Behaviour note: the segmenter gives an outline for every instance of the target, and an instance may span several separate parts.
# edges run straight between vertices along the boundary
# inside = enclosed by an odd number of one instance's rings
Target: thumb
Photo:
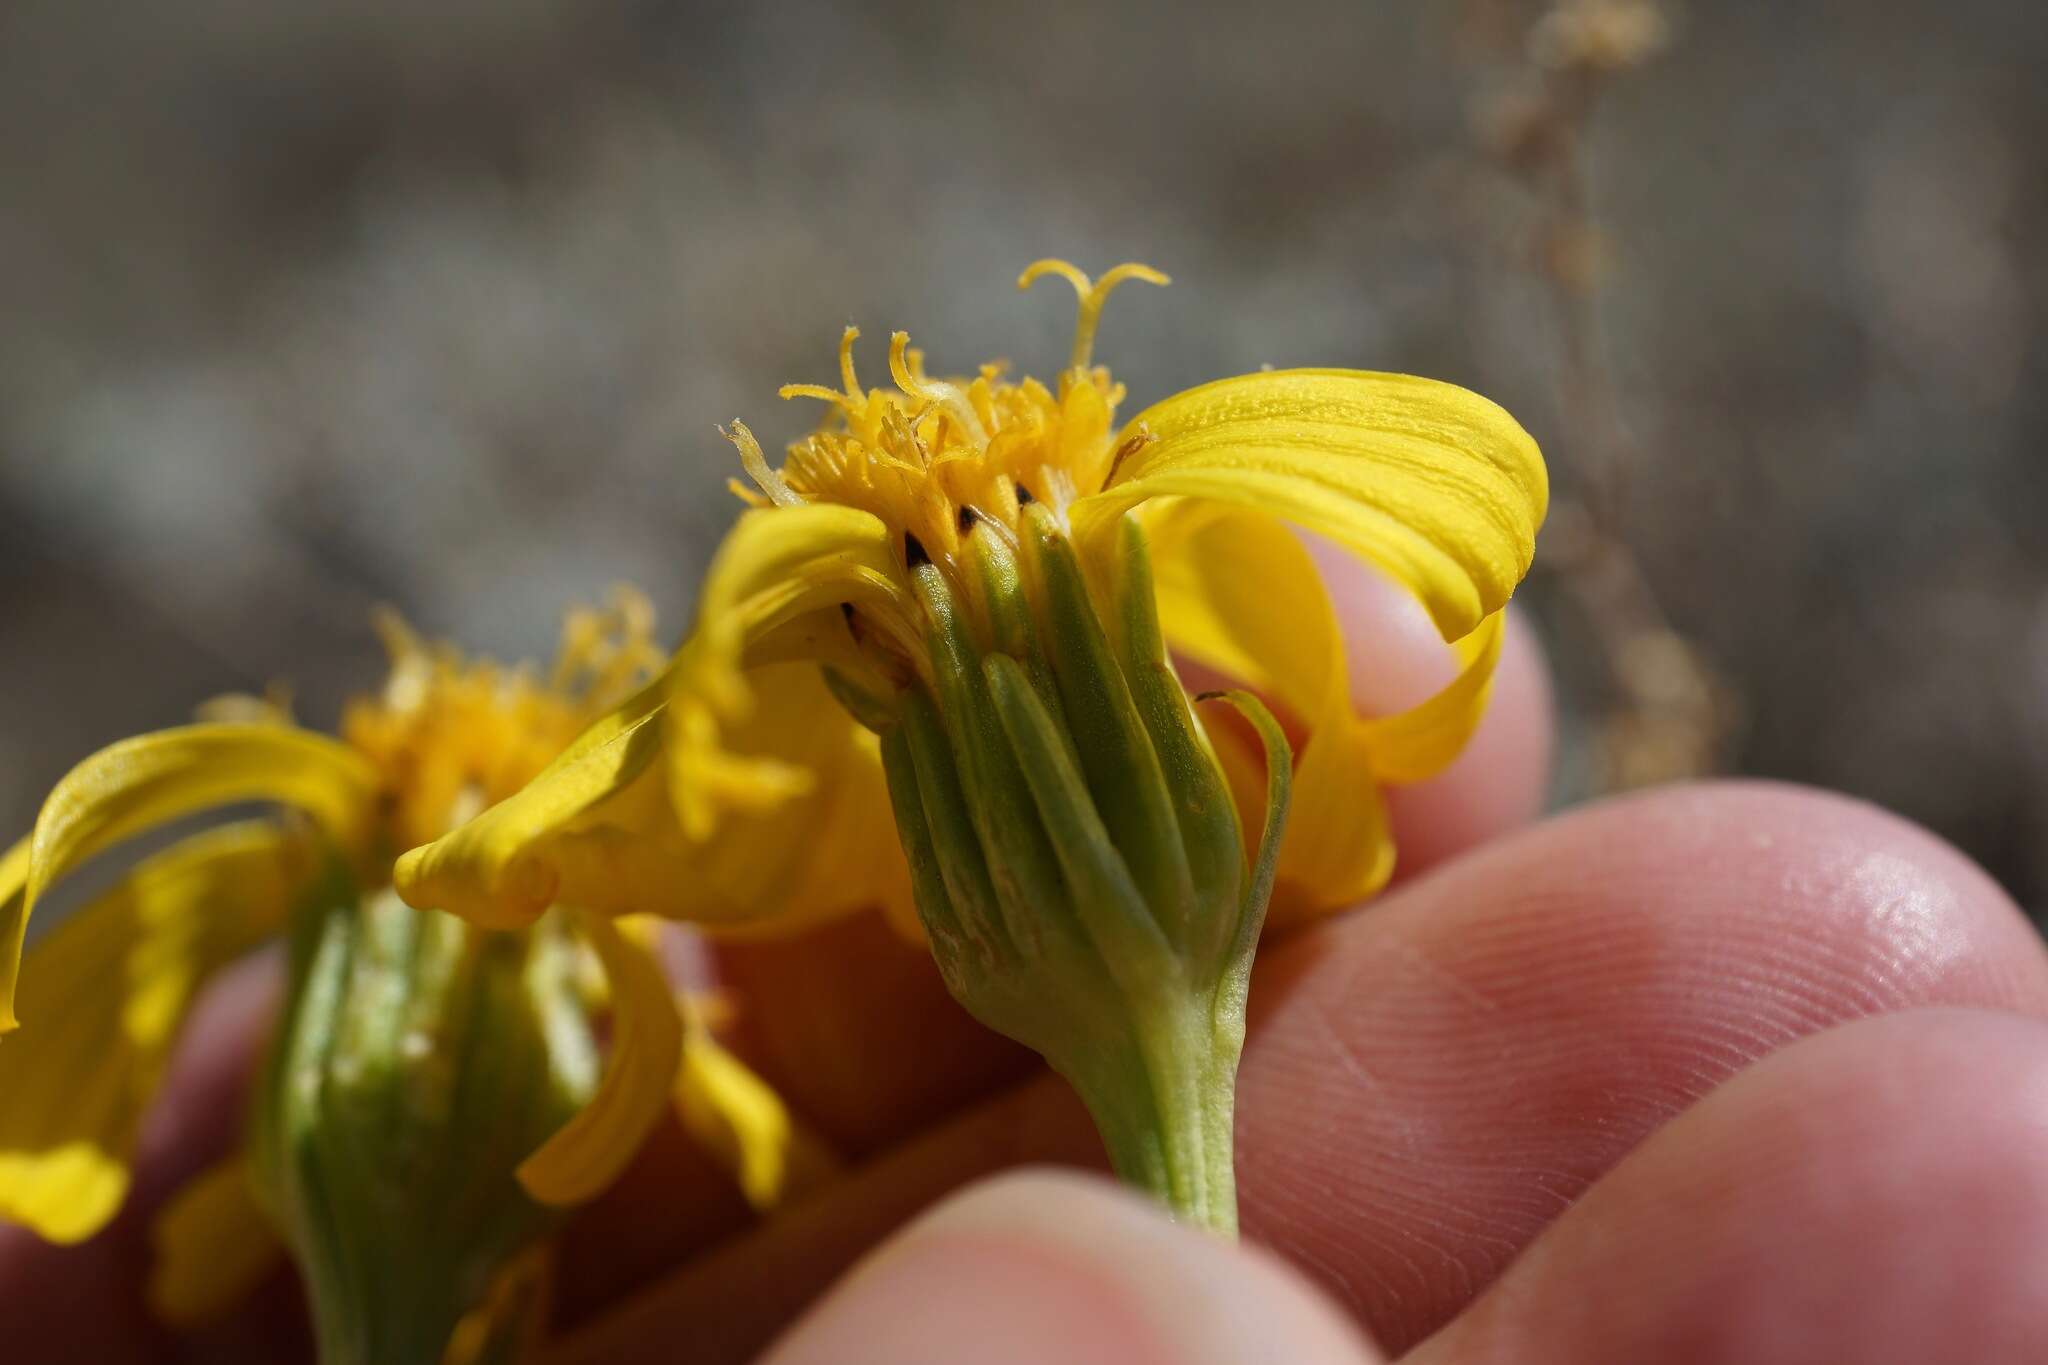
[[[1175,1224],[1147,1202],[1094,1177],[1032,1170],[987,1181],[947,1201],[877,1249],[765,1356],[761,1365],[956,1365],[1023,1365],[1051,1361],[1098,1365],[1376,1365],[1384,1359],[1364,1342],[1336,1308],[1275,1258]]]

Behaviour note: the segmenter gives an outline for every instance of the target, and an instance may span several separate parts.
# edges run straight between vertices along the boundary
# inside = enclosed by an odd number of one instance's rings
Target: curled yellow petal
[[[126,1194],[139,1119],[152,1096],[191,1000],[210,973],[276,932],[311,868],[309,850],[271,825],[253,821],[197,835],[141,863],[111,891],[62,919],[29,951],[21,1004],[35,1026],[0,1049],[0,1217],[24,1223],[49,1240],[69,1243],[88,1237],[112,1217]]]
[[[764,1211],[803,1194],[837,1174],[840,1163],[829,1147],[795,1117],[772,1087],[719,1043],[699,1019],[690,1021],[674,1095],[677,1112],[687,1132],[726,1164],[749,1203]]]
[[[754,809],[726,809],[715,831],[700,840],[689,837],[682,822],[671,818],[665,827],[674,832],[665,850],[668,873],[636,908],[713,927],[737,928],[772,919],[778,930],[808,925],[842,913],[909,901],[908,869],[896,838],[877,739],[853,720],[833,698],[814,664],[796,661],[751,668],[744,674],[755,704],[748,715],[727,728],[726,743],[809,777],[804,792]],[[601,880],[599,866],[573,879],[579,889]],[[582,854],[573,841],[565,841],[559,854],[568,865]],[[663,823],[650,815],[636,824],[643,828]]]
[[[515,928],[529,924],[557,901],[561,874],[540,852],[548,838],[600,803],[626,789],[651,769],[661,750],[662,720],[669,684],[666,673],[591,725],[525,787],[435,842],[405,853],[394,866],[394,883],[401,897],[417,908],[446,910],[488,927]]]
[[[589,1200],[607,1188],[632,1158],[669,1103],[670,1091],[681,1059],[683,1027],[665,975],[651,953],[630,941],[608,917],[588,912],[575,913],[577,927],[598,954],[609,984],[612,1014],[611,1053],[596,1092],[588,1104],[519,1167],[517,1177],[531,1196],[545,1205],[571,1205]]]
[[[249,1297],[284,1259],[285,1249],[254,1191],[244,1157],[240,1153],[209,1168],[178,1190],[156,1219],[152,1229],[153,1259],[146,1288],[147,1300],[158,1319],[175,1328],[191,1328],[215,1321]]]
[[[851,601],[898,599],[898,562],[889,529],[879,517],[855,508],[819,503],[767,509],[742,514],[708,570],[699,605],[697,626],[676,659],[667,721],[671,804],[685,834],[695,841],[707,840],[727,810],[761,811],[810,789],[806,771],[734,742],[729,732],[755,712],[755,702],[743,672],[749,648],[816,609]]]
[[[1293,776],[1293,798],[1276,868],[1274,897],[1266,920],[1269,928],[1282,929],[1314,916],[1348,907],[1381,891],[1392,874],[1397,852],[1388,823],[1383,797],[1370,771],[1370,745],[1355,717],[1342,716],[1321,724],[1297,759]]]
[[[203,724],[172,729],[117,742],[78,764],[53,789],[41,809],[29,849],[20,898],[13,898],[14,883],[0,884],[8,902],[0,910],[0,1034],[16,1028],[15,980],[28,920],[39,897],[68,871],[114,844],[181,817],[236,802],[275,801],[305,810],[343,847],[361,847],[376,811],[377,777],[373,767],[345,745],[321,735],[276,724]],[[0,866],[0,875],[24,872],[11,858]]]
[[[1455,678],[1436,694],[1404,712],[1364,721],[1362,742],[1369,753],[1373,774],[1386,783],[1421,782],[1439,773],[1457,757],[1484,715],[1504,638],[1505,614],[1495,611],[1470,634],[1455,643],[1461,668]]]
[[[1263,510],[1329,537],[1384,568],[1423,603],[1446,640],[1462,637],[1504,604],[1533,558],[1535,536],[1547,507],[1547,474],[1534,440],[1497,404],[1456,386],[1411,376],[1340,370],[1295,370],[1255,374],[1213,382],[1168,398],[1127,424],[1117,446],[1125,453],[1101,492],[1079,500],[1071,510],[1077,535],[1086,542],[1104,535],[1122,512],[1150,498],[1179,494]]]
[[[696,630],[662,677],[591,727],[523,789],[436,842],[404,854],[394,870],[395,885],[408,903],[504,928],[528,923],[556,901],[619,914],[636,911],[717,922],[801,913],[835,873],[803,854],[807,839],[785,843],[773,864],[742,864],[734,851],[762,847],[761,829],[795,829],[792,812],[834,812],[840,825],[856,820],[845,793],[819,767],[850,764],[846,717],[836,714],[821,736],[756,695],[756,653],[784,657],[785,637],[826,606],[837,629],[837,603],[890,599],[894,594],[895,554],[882,521],[856,508],[809,504],[744,514],[708,571]],[[848,884],[842,879],[827,900],[842,900]],[[788,886],[800,874],[811,888]]]
[[[1499,643],[1499,614],[1454,646],[1465,666],[1456,679],[1434,697],[1394,717],[1362,719],[1355,710],[1344,636],[1314,558],[1300,537],[1270,516],[1221,505],[1175,499],[1147,515],[1163,631],[1175,651],[1273,697],[1306,736],[1294,774],[1289,820],[1279,853],[1269,926],[1283,928],[1307,916],[1349,905],[1378,892],[1392,874],[1396,854],[1379,785],[1427,778],[1456,755],[1477,723]],[[1253,755],[1219,744],[1241,803],[1260,793],[1238,770],[1254,768]]]
[[[1225,505],[1178,499],[1161,503],[1144,515],[1163,632],[1174,652],[1224,674],[1264,695],[1298,723],[1311,725],[1348,686],[1343,641],[1318,569],[1301,539],[1273,517]]]
[[[618,733],[621,741],[550,769],[526,789],[443,839],[400,858],[395,875],[399,891],[411,904],[447,909],[484,923],[524,923],[555,902],[613,915],[644,913],[716,927],[737,927],[772,919],[781,930],[876,905],[908,906],[908,874],[895,839],[876,741],[835,703],[811,663],[778,663],[746,670],[746,684],[755,702],[746,717],[725,729],[721,743],[806,777],[801,791],[751,807],[727,807],[710,838],[691,839],[671,809],[668,776],[654,760],[661,751],[660,709]]]

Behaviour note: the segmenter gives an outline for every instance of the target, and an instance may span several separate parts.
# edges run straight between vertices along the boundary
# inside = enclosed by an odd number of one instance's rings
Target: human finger
[[[1360,1338],[1338,1310],[1275,1258],[1173,1223],[1143,1200],[1096,1178],[1034,1170],[999,1178],[954,1197],[879,1248],[763,1358],[762,1365],[946,1365],[969,1358],[984,1365],[1019,1365],[1054,1360],[1084,1365],[1375,1365],[1383,1359]]]
[[[2048,953],[2008,899],[1966,859],[1908,823],[1843,798],[1759,784],[1719,784],[1630,797],[1525,831],[1389,895],[1368,912],[1326,922],[1272,951],[1253,981],[1254,1029],[1239,1082],[1239,1181],[1246,1230],[1312,1273],[1393,1350],[1414,1343],[1456,1314],[1583,1190],[1652,1132],[1741,1068],[1798,1038],[1862,1015],[1940,1002],[2048,1014]],[[880,1159],[816,1200],[685,1269],[575,1342],[564,1359],[631,1361],[639,1342],[660,1340],[664,1317],[701,1322],[711,1304],[727,1305],[712,1360],[739,1360],[865,1246],[963,1179],[1024,1160],[1101,1161],[1076,1104],[1057,1082],[1043,1081]],[[742,1286],[773,1286],[742,1302]]]
[[[1604,1365],[1653,1359],[1679,1365],[1798,1365],[1819,1360],[1931,1365],[2048,1359],[2048,1295],[2038,1271],[2048,1247],[2048,1168],[2040,1144],[2048,1125],[2048,1024],[2007,1014],[1919,1010],[1859,1021],[1796,1044],[1729,1083],[1645,1143],[1530,1246],[1489,1292],[1409,1358],[1419,1365],[1486,1365],[1537,1359]]]

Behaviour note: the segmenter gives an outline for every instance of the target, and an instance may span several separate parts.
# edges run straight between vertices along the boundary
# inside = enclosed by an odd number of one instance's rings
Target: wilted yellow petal
[[[661,749],[661,720],[669,685],[666,673],[585,730],[527,786],[439,840],[404,854],[394,868],[394,883],[401,897],[416,908],[448,910],[478,924],[513,929],[530,923],[556,902],[560,873],[536,851],[546,839],[607,798],[621,792],[650,770]]]
[[[710,838],[689,839],[670,807],[668,777],[652,759],[661,749],[652,716],[614,750],[607,779],[618,784],[586,804],[571,772],[558,782],[545,773],[532,786],[447,837],[398,861],[397,888],[412,904],[447,909],[487,923],[517,923],[556,902],[613,915],[642,913],[729,929],[771,919],[779,930],[878,905],[909,905],[908,872],[894,835],[876,741],[833,701],[813,663],[780,663],[746,670],[753,709],[725,731],[723,743],[808,777],[802,791],[752,809],[728,808]]]
[[[165,1323],[176,1328],[192,1328],[216,1320],[246,1299],[284,1259],[284,1247],[251,1186],[246,1161],[240,1153],[211,1167],[178,1190],[157,1217],[152,1230],[154,1256],[145,1293],[154,1314]]]
[[[1174,498],[1147,510],[1144,519],[1163,631],[1173,652],[1224,674],[1267,697],[1298,723],[1312,724],[1330,704],[1332,690],[1346,687],[1343,641],[1318,569],[1303,541],[1273,517],[1225,505]]]
[[[1342,631],[1313,558],[1299,537],[1275,519],[1252,511],[1178,499],[1146,516],[1163,632],[1173,650],[1271,696],[1307,734],[1296,763],[1287,822],[1276,866],[1276,888],[1266,924],[1273,928],[1368,897],[1386,883],[1395,855],[1377,782],[1374,722],[1360,720],[1354,709]],[[1242,820],[1255,827],[1264,799],[1263,783],[1248,781],[1241,771],[1232,774]],[[1253,754],[1219,746],[1219,753],[1243,769],[1257,765]]]
[[[28,919],[39,896],[70,870],[111,845],[183,816],[237,802],[274,801],[304,809],[343,847],[360,848],[376,812],[377,776],[372,766],[345,745],[312,732],[271,724],[202,724],[157,732],[112,744],[74,767],[45,799],[32,837],[22,895],[12,900],[13,884],[0,884],[0,894],[10,898],[0,910],[0,1034],[17,1026],[13,1002],[16,973]],[[0,874],[22,870],[10,860],[0,866]]]
[[[1455,678],[1436,694],[1404,712],[1364,721],[1362,741],[1376,777],[1388,783],[1414,783],[1436,775],[1457,757],[1483,717],[1503,640],[1505,615],[1497,611],[1455,644],[1461,669]]]
[[[773,867],[738,864],[732,850],[760,847],[760,828],[790,829],[789,809],[841,811],[850,799],[832,788],[819,764],[864,771],[849,755],[848,720],[836,712],[822,737],[753,694],[751,656],[821,606],[894,597],[895,556],[882,522],[865,512],[839,506],[803,505],[743,514],[706,576],[697,629],[661,678],[592,726],[525,788],[440,840],[400,857],[394,875],[400,894],[415,907],[449,910],[481,924],[510,928],[529,922],[556,901],[617,913],[644,911],[668,917],[723,921],[797,914],[789,895],[762,900],[763,889],[789,890],[793,876],[831,891],[826,900],[843,900],[843,872],[794,859],[811,841],[785,841]],[[836,818],[847,824],[868,813],[847,810]]]
[[[1396,854],[1381,793],[1369,770],[1370,748],[1355,717],[1345,715],[1321,724],[1296,760],[1289,816],[1276,869],[1275,890],[1267,921],[1268,928],[1284,928],[1315,915],[1350,906],[1377,893],[1392,875]]]
[[[30,951],[20,999],[32,1027],[0,1048],[0,1217],[25,1223],[53,1242],[75,1242],[92,1234],[114,1214],[126,1194],[138,1120],[150,1100],[192,997],[210,973],[276,932],[311,868],[310,851],[272,826],[253,821],[193,837],[141,863],[113,890],[62,919]]]
[[[648,951],[628,940],[607,916],[578,911],[576,925],[598,954],[609,982],[612,1016],[610,1055],[597,1091],[588,1104],[518,1168],[518,1180],[535,1199],[550,1206],[587,1202],[608,1187],[634,1155],[667,1105],[682,1050],[683,1026],[664,973]]]
[[[1146,432],[1152,438],[1126,456],[1102,492],[1082,499],[1071,508],[1075,529],[1085,543],[1106,533],[1120,513],[1152,497],[1183,494],[1263,510],[1330,537],[1384,568],[1422,601],[1446,639],[1462,637],[1504,604],[1533,558],[1535,534],[1547,507],[1547,474],[1535,443],[1507,413],[1489,400],[1453,385],[1406,375],[1336,370],[1293,370],[1255,374],[1209,383],[1166,399],[1127,424],[1120,442]]]
[[[686,1131],[728,1165],[748,1202],[762,1211],[799,1196],[837,1174],[839,1162],[825,1142],[796,1119],[771,1086],[715,1041],[707,1027],[691,1023],[675,1085],[675,1106]]]
[[[709,837],[693,840],[662,806],[663,793],[642,788],[592,816],[593,828],[569,831],[546,851],[562,870],[563,899],[598,909],[645,911],[717,928],[739,928],[770,919],[780,931],[881,904],[909,901],[907,866],[896,840],[877,740],[836,704],[813,663],[778,663],[748,670],[745,676],[756,705],[726,731],[726,741],[739,750],[809,775],[807,790],[758,809],[727,809]]]
[[[743,513],[708,569],[699,605],[697,626],[677,657],[667,720],[671,804],[686,836],[697,841],[708,839],[727,810],[759,811],[806,792],[814,776],[803,769],[735,741],[729,732],[756,710],[743,670],[749,647],[806,614],[842,603],[898,599],[898,556],[887,525],[866,511],[829,504],[805,504]]]

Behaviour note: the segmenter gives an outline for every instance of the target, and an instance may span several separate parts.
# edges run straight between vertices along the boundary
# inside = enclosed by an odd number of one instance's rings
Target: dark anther
[[[962,504],[958,510],[957,522],[959,532],[963,535],[969,534],[977,523],[983,519],[983,515],[974,506]]]
[[[905,532],[905,557],[907,566],[913,568],[932,562],[930,556],[921,542],[914,534]]]
[[[855,610],[851,602],[843,602],[839,604],[845,622],[850,626],[855,622]]]
[[[1020,507],[1031,503],[1035,500],[1029,489],[1019,482],[1015,488],[1017,501]]]

